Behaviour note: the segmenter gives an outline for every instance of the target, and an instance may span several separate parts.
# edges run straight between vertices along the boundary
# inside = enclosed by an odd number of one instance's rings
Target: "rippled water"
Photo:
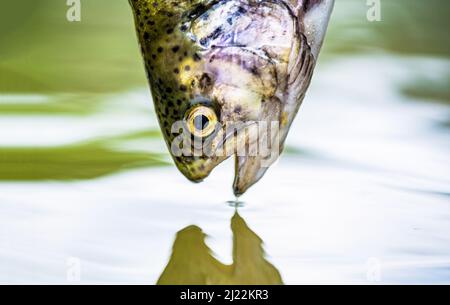
[[[237,208],[230,206],[233,165],[231,161],[219,167],[204,184],[192,184],[186,181],[171,164],[156,125],[147,87],[143,81],[117,92],[85,92],[18,90],[3,90],[0,98],[0,283],[67,283],[75,259],[80,265],[82,283],[142,283],[147,284],[173,282],[214,283],[450,283],[450,159],[448,86],[450,61],[439,46],[430,47],[428,53],[417,50],[409,54],[398,51],[396,44],[384,43],[384,49],[337,53],[340,26],[351,30],[344,13],[354,1],[343,1],[338,7],[329,42],[307,98],[289,136],[287,151],[266,177],[246,194]]]

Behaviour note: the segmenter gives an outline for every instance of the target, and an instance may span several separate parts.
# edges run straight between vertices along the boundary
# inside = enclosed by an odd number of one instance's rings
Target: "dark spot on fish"
[[[303,6],[306,12],[307,11],[309,10],[316,5],[321,3],[323,1],[321,0],[305,0],[305,2]]]
[[[201,38],[200,41],[199,41],[202,46],[207,46],[208,42],[207,38]]]
[[[247,10],[243,7],[239,7],[238,11],[236,12],[241,15],[248,13],[247,12]]]
[[[223,34],[223,30],[222,26],[221,26],[217,28],[211,33],[207,36],[200,39],[199,43],[203,46],[206,47],[209,43],[211,40],[215,40],[216,39],[222,34]]]
[[[205,89],[211,86],[212,86],[212,80],[209,74],[205,73],[204,73],[201,78],[200,81],[200,87],[203,89]]]
[[[257,67],[254,66],[250,68],[250,71],[253,75],[258,76],[259,76],[259,72]]]
[[[196,52],[193,56],[193,60],[196,62],[200,61],[201,59],[200,54],[199,56]]]

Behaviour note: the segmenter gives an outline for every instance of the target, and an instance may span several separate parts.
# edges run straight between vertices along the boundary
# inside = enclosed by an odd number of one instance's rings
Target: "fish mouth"
[[[245,193],[248,189],[259,181],[264,175],[268,169],[278,158],[281,152],[279,141],[279,131],[266,133],[268,131],[260,126],[260,122],[246,122],[238,124],[232,124],[232,131],[224,132],[224,137],[216,143],[209,143],[215,147],[214,154],[216,163],[212,165],[208,172],[204,178],[208,176],[215,166],[233,156],[235,160],[235,171],[233,189],[235,196],[239,197]],[[265,149],[261,148],[269,143]],[[225,155],[221,154],[225,151]]]
[[[246,191],[260,180],[264,175],[268,169],[268,167],[261,167],[261,157],[241,157],[235,156],[235,177],[233,185],[233,191],[236,197],[242,196]]]

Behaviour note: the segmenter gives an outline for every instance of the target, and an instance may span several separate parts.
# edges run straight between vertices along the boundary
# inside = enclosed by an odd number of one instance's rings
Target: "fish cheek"
[[[222,84],[215,87],[215,94],[221,107],[221,120],[223,125],[227,125],[227,122],[254,121],[258,119],[263,97],[258,93],[245,88],[243,88]]]
[[[277,84],[276,69],[275,65],[268,61],[239,48],[232,47],[215,53],[208,63],[206,68],[211,74],[215,76],[215,82],[212,95],[216,98],[222,109],[222,121],[226,120],[231,121],[256,121],[259,117],[263,102],[270,99],[276,93]]]
[[[229,73],[230,77],[222,77],[220,81],[216,83],[213,90],[213,94],[220,105],[221,109],[221,120],[224,125],[228,122],[237,122],[258,121],[264,101],[268,99],[266,94],[268,91],[270,96],[273,90],[270,91],[263,88],[260,81],[253,75],[247,72],[248,71],[237,70],[236,73]]]

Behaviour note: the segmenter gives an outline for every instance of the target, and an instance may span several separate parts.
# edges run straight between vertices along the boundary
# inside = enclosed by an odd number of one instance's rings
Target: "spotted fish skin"
[[[277,136],[282,148],[290,127],[299,109],[309,85],[324,37],[334,0],[129,0],[134,13],[137,33],[158,118],[165,139],[170,149],[177,136],[172,130],[173,123],[185,120],[190,110],[198,104],[213,109],[222,128],[204,140],[217,146],[225,145],[226,129],[235,122],[280,122],[280,130]],[[234,189],[236,195],[241,195],[252,185],[261,179],[268,167],[262,165],[262,156],[236,156],[236,171]],[[175,164],[186,177],[195,182],[202,181],[220,163],[228,156],[195,156],[174,156]],[[249,141],[245,136],[236,136],[232,143]],[[275,135],[267,135],[269,143],[275,144]]]

